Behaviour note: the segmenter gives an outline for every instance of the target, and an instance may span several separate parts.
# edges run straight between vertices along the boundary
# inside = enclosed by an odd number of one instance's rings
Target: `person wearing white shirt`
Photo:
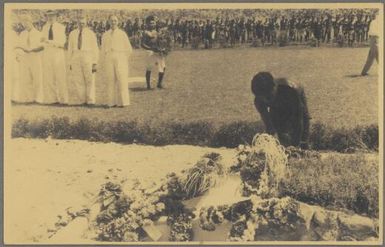
[[[68,58],[70,62],[70,69],[71,77],[69,87],[69,104],[87,104],[91,105],[95,104],[95,81],[94,74],[95,72],[99,54],[99,50],[95,33],[86,27],[87,21],[85,17],[80,17],[78,21],[78,29],[73,30],[69,35],[68,44]]]
[[[103,72],[107,85],[107,93],[108,97],[107,101],[107,105],[111,107],[116,106],[122,107],[130,104],[128,84],[128,78],[129,74],[128,67],[128,62],[129,58],[132,53],[132,47],[126,33],[118,28],[118,18],[112,14],[109,19],[111,29],[104,33],[102,37],[101,55],[101,59],[103,62]]]
[[[378,48],[379,26],[378,17],[377,19],[375,15],[373,15],[372,20],[370,23],[369,30],[369,38],[370,48],[365,65],[364,66],[361,73],[362,76],[367,76],[370,69],[375,59],[376,60],[378,64]]]
[[[12,84],[11,87],[11,101],[14,102],[21,102],[20,96],[20,71],[21,73],[20,66],[21,57],[24,53],[21,49],[17,49],[20,43],[20,38],[18,34],[18,33],[13,30],[11,30],[10,29],[8,42],[6,44],[10,60],[10,67],[12,72],[11,77]]]
[[[42,60],[41,52],[44,48],[41,42],[42,34],[33,26],[31,17],[27,16],[23,18],[23,25],[25,30],[20,33],[20,42],[17,48],[24,51],[20,59],[20,84],[19,88],[20,96],[19,102],[28,103],[36,102],[39,103],[43,103],[43,83]]]
[[[68,93],[66,77],[66,68],[64,47],[66,40],[65,29],[64,25],[56,22],[57,14],[53,11],[48,11],[47,16],[48,22],[44,26],[42,30],[43,36],[43,40],[45,47],[43,59],[44,75],[44,103],[50,104],[57,103],[67,104],[68,100]]]

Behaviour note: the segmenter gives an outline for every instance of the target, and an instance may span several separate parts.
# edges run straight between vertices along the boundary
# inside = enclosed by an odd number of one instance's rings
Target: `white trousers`
[[[20,69],[20,65],[21,63],[16,59],[16,55],[15,55],[10,59],[11,61],[11,67],[12,73],[11,78],[12,82],[11,89],[11,100],[15,102],[20,102],[20,74],[21,70]]]
[[[128,85],[128,78],[129,74],[128,69],[128,59],[125,53],[117,52],[108,52],[105,57],[104,66],[104,73],[107,85],[107,106],[126,106],[130,104],[129,92]]]
[[[70,65],[71,68],[70,73],[70,77],[68,81],[68,87],[69,95],[68,104],[83,104],[85,103],[90,104],[95,104],[95,77],[93,72],[92,74],[92,53],[85,51],[75,51],[71,60]]]
[[[147,58],[146,65],[146,69],[147,71],[151,71],[155,65],[156,67],[157,65],[158,72],[163,73],[165,69],[166,64],[165,63],[165,57],[160,55],[160,54],[150,51]]]
[[[28,103],[35,102],[39,103],[43,103],[43,85],[42,62],[42,58],[40,53],[26,53],[21,57],[20,70],[20,82],[18,92],[19,90],[19,102]]]
[[[64,50],[60,48],[50,47],[46,47],[44,51],[43,59],[44,91],[44,102],[49,104],[53,103],[57,103],[68,104],[68,95],[67,82],[66,78],[67,70],[65,60],[65,55]]]

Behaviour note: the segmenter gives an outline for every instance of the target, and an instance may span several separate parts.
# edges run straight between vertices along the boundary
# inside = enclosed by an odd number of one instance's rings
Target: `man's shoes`
[[[364,72],[363,73],[362,71],[361,76],[368,76],[368,73]]]
[[[157,87],[159,89],[164,89],[163,86],[158,84]]]

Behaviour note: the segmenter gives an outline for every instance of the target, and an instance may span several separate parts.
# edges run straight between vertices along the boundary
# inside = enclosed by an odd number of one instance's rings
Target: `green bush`
[[[263,124],[260,122],[251,122],[240,121],[221,126],[218,131],[214,134],[211,143],[212,146],[217,147],[225,147],[232,148],[236,147],[241,144],[250,144],[255,134],[263,132],[264,128]]]
[[[86,118],[82,118],[70,124],[70,136],[81,140],[89,140],[90,138],[91,133],[94,126],[92,120]]]
[[[321,159],[314,158],[290,159],[289,164],[290,175],[287,176],[282,185],[280,192],[281,196],[290,196],[298,200],[308,203],[331,207],[336,209],[341,208],[345,208],[360,214],[365,214],[374,217],[378,217],[379,213],[379,190],[378,163],[377,159],[370,160],[363,154],[353,154],[349,155],[343,154],[333,153]]]
[[[361,138],[354,130],[350,130],[342,128],[341,129],[337,129],[333,131],[331,136],[330,141],[327,146],[329,150],[335,150],[339,152],[343,152],[348,150],[349,149],[365,149],[368,147],[363,142]]]
[[[47,138],[50,134],[49,125],[50,127],[50,121],[46,119],[44,120],[41,121],[43,122],[31,122],[29,128],[30,137],[35,138]]]
[[[373,125],[365,126],[360,126],[356,128],[355,129],[355,130],[360,137],[363,142],[369,149],[378,150],[379,146],[379,130],[377,125],[371,124]]]
[[[171,130],[173,143],[178,144],[187,144],[205,146],[209,145],[215,130],[212,124],[204,121],[198,121],[200,122],[184,123],[180,122],[168,124],[168,125]]]
[[[51,137],[57,139],[70,139],[77,138],[77,137],[72,135],[72,126],[68,117],[59,117],[53,116],[49,122],[49,127],[48,125],[50,135]],[[40,124],[42,124],[41,121]]]
[[[239,121],[226,124],[215,128],[212,123],[206,121],[186,122],[141,123],[135,120],[129,121],[124,120],[107,122],[96,119],[81,118],[71,122],[68,117],[60,117],[52,116],[51,119],[46,119],[33,121],[24,119],[19,119],[14,122],[12,128],[12,137],[43,138],[50,136],[57,139],[77,139],[93,141],[127,143],[138,143],[152,145],[160,145],[183,144],[205,146],[234,148],[241,144],[251,143],[252,139],[256,133],[260,133],[264,131],[264,126],[262,122],[255,122]],[[335,129],[328,127],[321,123],[315,123],[311,126],[309,140],[310,146],[315,150],[331,150],[343,152],[368,149],[373,150],[378,150],[378,140],[379,138],[377,125],[361,126],[354,129],[345,129],[343,128]]]
[[[141,142],[143,139],[143,135],[139,129],[138,123],[135,121],[125,122],[127,121],[116,121],[118,122],[108,123],[104,123],[105,125],[110,126],[109,129],[108,135],[113,140],[111,141],[122,143],[128,143]]]
[[[309,138],[309,142],[311,147],[316,150],[332,150],[340,152],[347,152],[353,150],[364,150],[368,149],[373,150],[378,150],[378,146],[379,134],[377,125],[359,126],[353,129],[340,128],[336,129],[331,128],[326,126],[322,123],[316,122],[311,127]]]
[[[309,137],[309,142],[312,148],[316,150],[324,150],[328,148],[327,145],[328,141],[326,138],[331,136],[330,129],[328,129],[324,124],[317,122],[315,124],[311,125],[311,127]]]
[[[27,137],[28,133],[29,121],[26,119],[25,119],[22,118],[15,121],[12,126],[12,130],[11,134],[13,138],[23,137]]]
[[[173,136],[172,131],[165,123],[157,124],[156,124],[149,123],[145,124],[140,128],[144,135],[142,144],[157,145],[155,146],[173,144]]]

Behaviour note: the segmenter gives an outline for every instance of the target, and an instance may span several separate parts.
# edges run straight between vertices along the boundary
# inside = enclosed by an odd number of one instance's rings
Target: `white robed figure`
[[[9,62],[11,74],[11,100],[14,102],[20,102],[20,71],[20,62],[23,51],[21,49],[17,49],[20,43],[20,38],[18,34],[13,30],[11,30],[10,29],[8,42],[6,44],[7,47],[6,51],[8,52],[9,56]]]
[[[103,72],[107,85],[107,93],[108,97],[107,101],[107,105],[111,107],[114,106],[126,106],[130,104],[128,85],[129,80],[128,79],[129,74],[128,67],[128,62],[129,58],[132,53],[132,48],[127,35],[125,32],[118,28],[118,18],[113,15],[109,18],[111,29],[103,34],[102,38],[101,53],[103,65]]]
[[[57,103],[68,104],[68,93],[66,77],[66,68],[64,46],[66,41],[65,26],[57,22],[56,23],[57,13],[53,11],[48,11],[47,14],[48,21],[43,28],[42,32],[43,34],[43,41],[45,45],[43,58],[44,92],[44,103],[50,104]]]
[[[95,104],[95,77],[96,67],[99,56],[99,50],[95,33],[86,27],[87,21],[85,17],[79,17],[78,24],[78,29],[73,30],[69,35],[68,46],[68,57],[70,64],[70,72],[71,74],[68,87],[69,91],[69,104],[88,104],[90,105]]]
[[[24,53],[20,57],[20,75],[19,94],[20,96],[18,101],[25,103],[33,103],[31,102],[43,103],[43,82],[42,59],[42,52],[44,48],[42,42],[41,43],[42,35],[40,31],[39,31],[33,26],[31,16],[23,16],[23,25],[25,30],[20,33],[19,38],[19,45],[15,48],[22,50]]]

